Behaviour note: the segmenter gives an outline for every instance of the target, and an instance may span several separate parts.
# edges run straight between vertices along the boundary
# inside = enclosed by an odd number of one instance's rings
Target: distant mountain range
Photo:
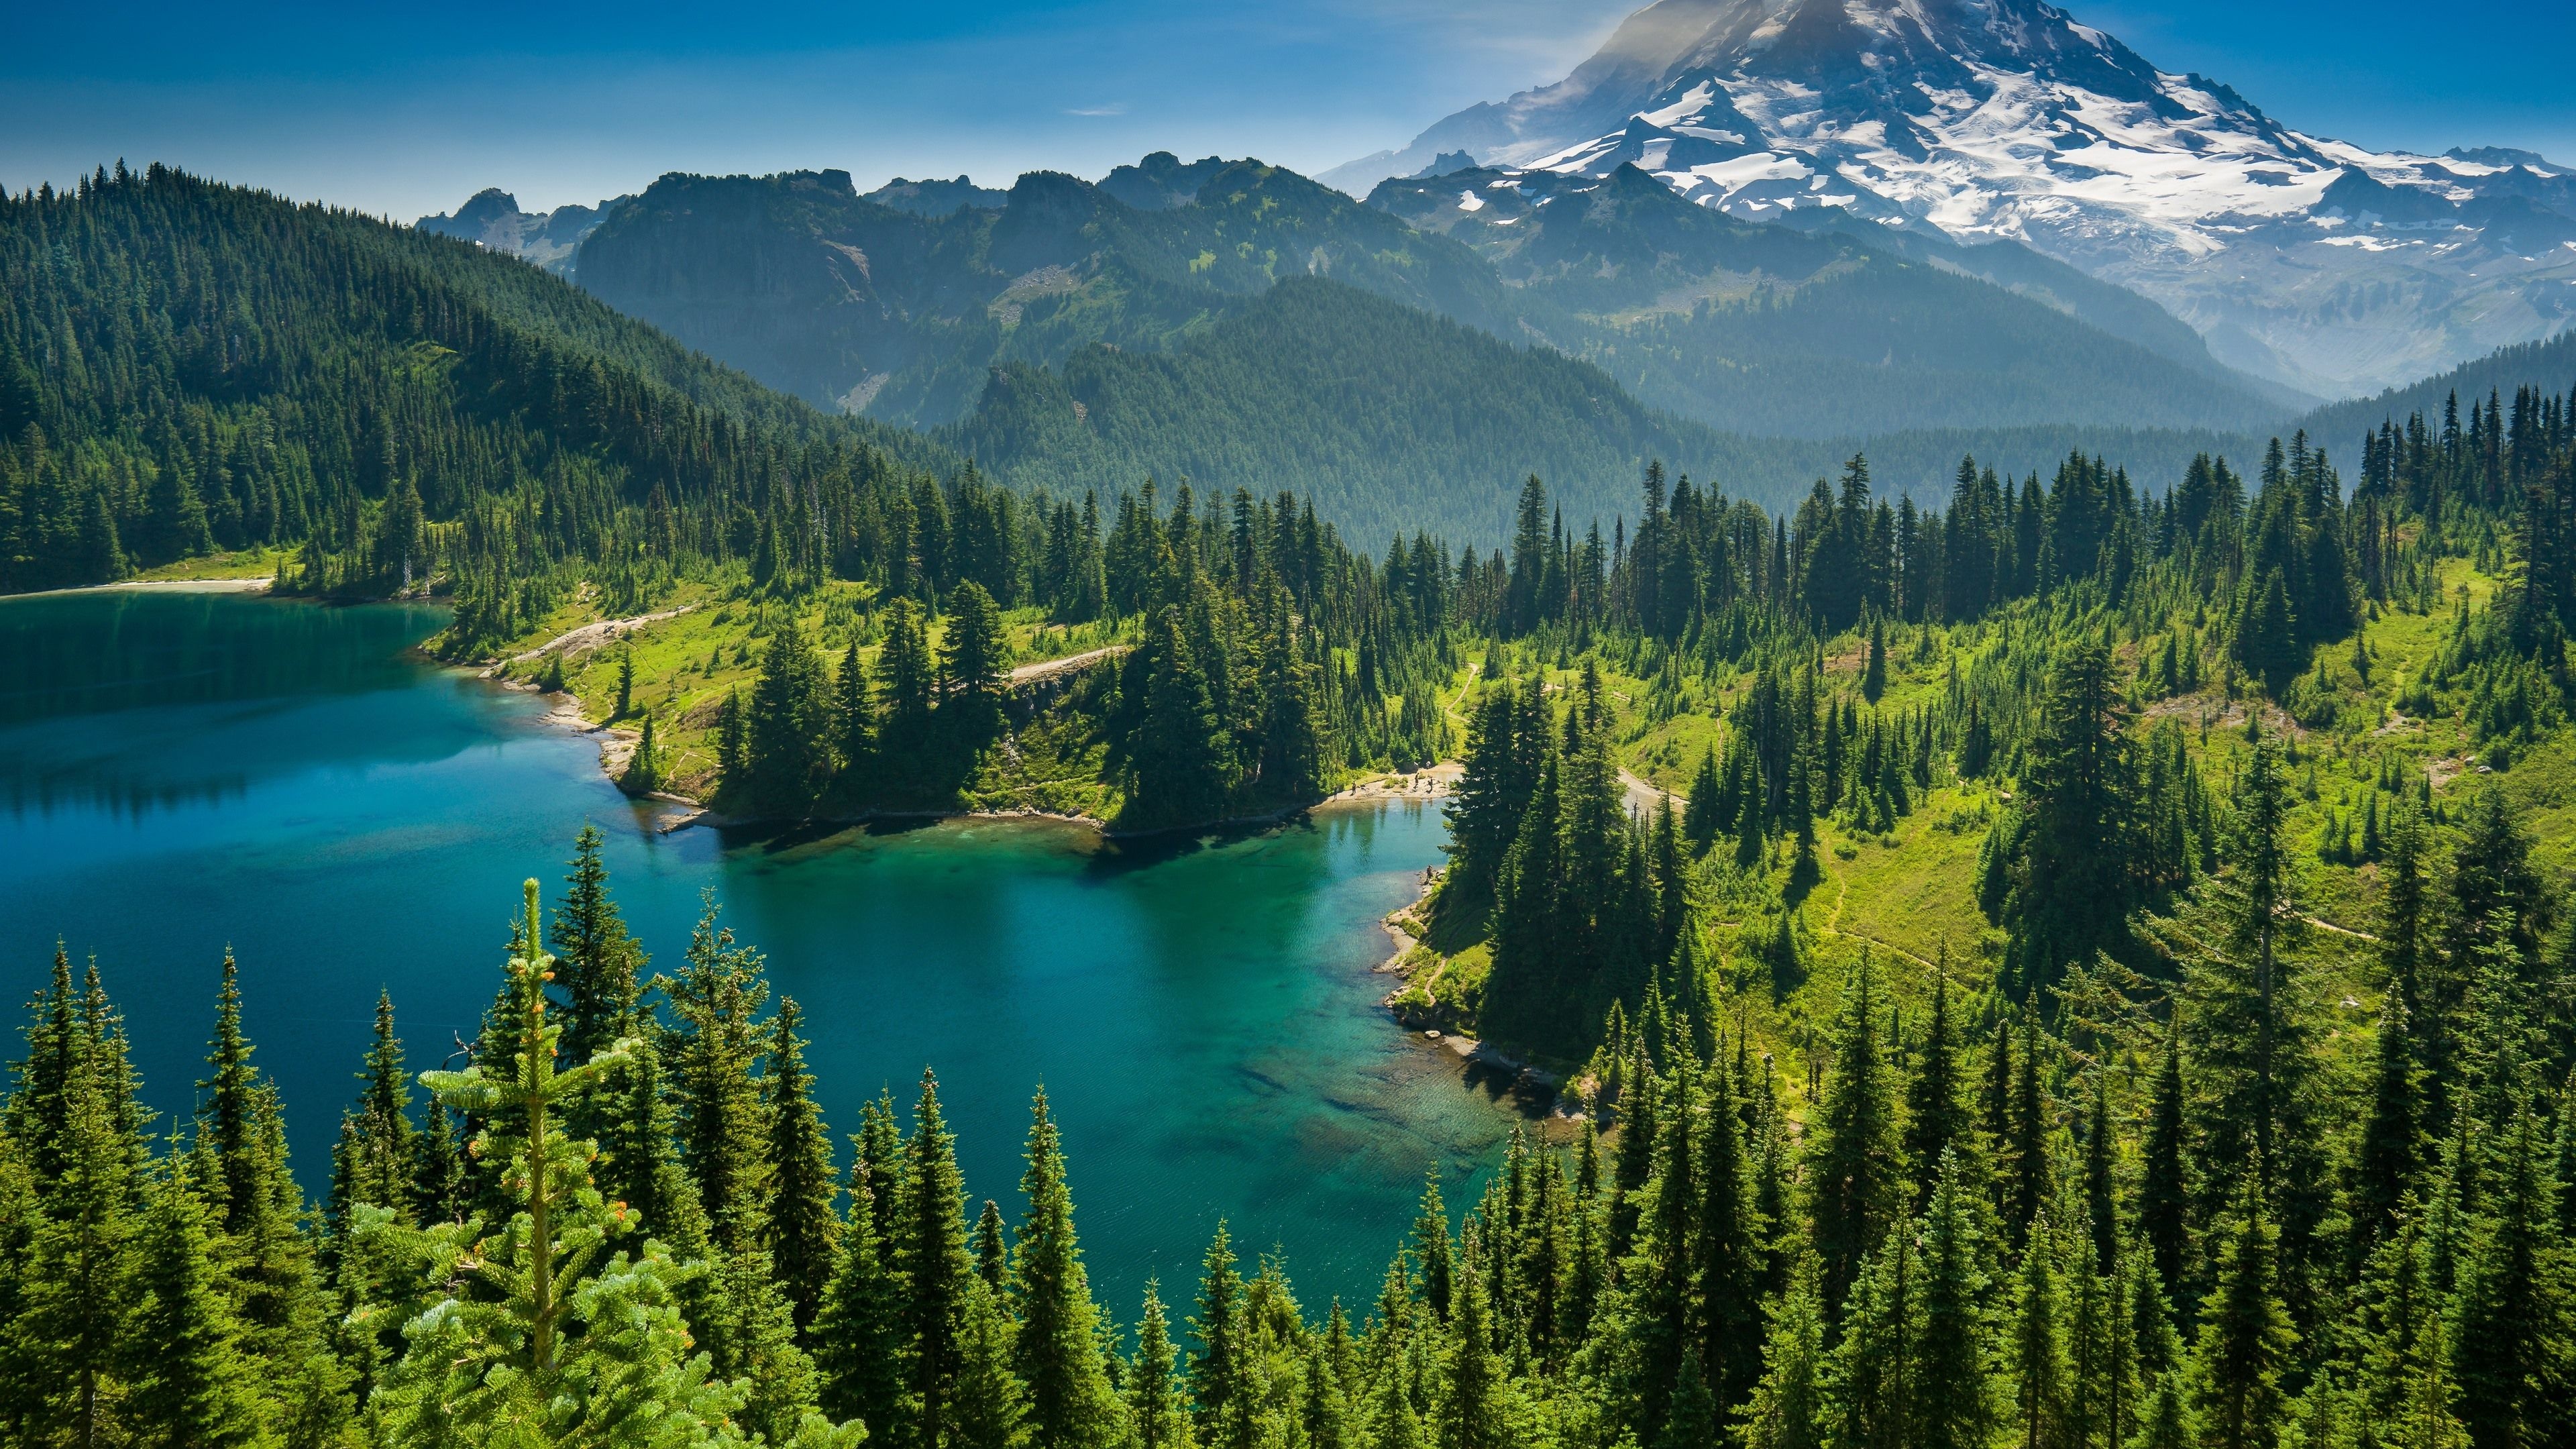
[[[939,432],[999,471],[1132,482],[1147,472],[1229,486],[1296,486],[1391,502],[1398,476],[1482,499],[1449,519],[1482,527],[1527,471],[1544,471],[1567,498],[1624,497],[1648,455],[1747,468],[1746,489],[1775,502],[1835,461],[1807,445],[1867,436],[2038,430],[2031,440],[2143,428],[2230,437],[2294,414],[2314,400],[2225,369],[2189,329],[2145,300],[2013,244],[1965,246],[1851,222],[1823,231],[1746,221],[1688,204],[1638,168],[1531,183],[1475,168],[1383,186],[1367,205],[1281,167],[1156,153],[1095,181],[1034,172],[1005,190],[902,180],[862,196],[838,169],[755,177],[665,176],[636,197],[532,217],[495,191],[421,225],[535,261],[688,344],[816,405]],[[1347,364],[1337,371],[1309,344],[1243,373],[1242,338],[1279,337],[1282,316],[1326,327]],[[1326,475],[1277,477],[1218,435],[1268,440],[1270,459],[1337,457]],[[1038,426],[1028,409],[1061,391],[1095,442]],[[1261,308],[1274,286],[1303,278],[1324,284],[1291,310]],[[1955,458],[1925,464],[1924,489],[1943,489]],[[1287,420],[1343,435],[1307,448]],[[1456,424],[1399,430],[1384,420],[1436,416]],[[1362,405],[1347,384],[1365,374],[1377,391]],[[1152,407],[1118,405],[1131,389],[1154,395]],[[1586,365],[1557,368],[1531,349]],[[1459,326],[1423,330],[1423,313]]]
[[[1424,179],[1474,164],[1491,176],[1452,198],[1471,217],[1514,188],[1536,206],[1574,178],[1600,182],[1633,165],[1693,203],[1740,218],[1974,241],[2011,240],[2152,300],[2197,331],[2217,361],[2300,392],[2333,399],[2400,385],[2505,345],[2550,337],[2576,320],[2576,172],[2528,152],[2484,146],[2430,157],[2374,151],[2290,129],[2217,80],[2160,71],[2115,38],[2040,0],[1662,0],[1635,14],[1563,81],[1450,115],[1405,146],[1323,173],[1325,182],[1365,195],[1391,177]]]

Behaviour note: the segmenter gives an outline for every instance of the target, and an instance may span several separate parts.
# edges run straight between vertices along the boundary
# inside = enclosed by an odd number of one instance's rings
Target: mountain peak
[[[2220,360],[2278,384],[2329,397],[2376,389],[2548,331],[2567,315],[2576,249],[2557,245],[2545,216],[2576,217],[2576,177],[2529,151],[2457,148],[2440,158],[2381,152],[2303,134],[2276,121],[2229,86],[2199,75],[2164,73],[2114,36],[2043,0],[1662,0],[1634,14],[1564,80],[1450,115],[1403,148],[1326,174],[1329,182],[1362,194],[1386,177],[1444,175],[1447,156],[1464,150],[1491,167],[1603,177],[1633,165],[1692,202],[1750,219],[1828,226],[1839,216],[1960,242],[2014,241],[2155,301],[2200,332]]]

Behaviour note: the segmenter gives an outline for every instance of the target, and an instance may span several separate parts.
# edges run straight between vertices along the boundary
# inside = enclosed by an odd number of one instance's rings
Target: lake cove
[[[411,1070],[433,1068],[471,1038],[496,989],[519,880],[535,874],[553,896],[580,824],[602,828],[616,898],[659,969],[674,968],[709,889],[740,938],[767,953],[770,984],[803,1006],[817,1091],[837,1141],[857,1127],[860,1101],[890,1089],[907,1118],[922,1067],[934,1066],[974,1199],[996,1198],[1015,1222],[1030,1090],[1044,1083],[1065,1136],[1085,1246],[1104,1299],[1129,1318],[1147,1274],[1185,1283],[1220,1217],[1247,1251],[1285,1246],[1307,1304],[1368,1301],[1435,1163],[1454,1208],[1477,1189],[1521,1109],[1500,1081],[1469,1080],[1457,1056],[1395,1030],[1381,1009],[1382,915],[1413,897],[1445,838],[1437,803],[1388,801],[1329,806],[1288,827],[1187,840],[1112,842],[1074,824],[986,820],[811,832],[656,831],[664,811],[627,801],[600,776],[595,740],[544,725],[542,700],[402,657],[442,616],[417,606],[326,608],[236,595],[99,591],[0,602],[0,984],[13,1008],[42,987],[58,935],[78,963],[94,954],[129,1030],[159,1132],[192,1109],[226,945],[239,958],[247,1027],[284,1095],[297,1174],[318,1199],[380,986],[392,991]]]

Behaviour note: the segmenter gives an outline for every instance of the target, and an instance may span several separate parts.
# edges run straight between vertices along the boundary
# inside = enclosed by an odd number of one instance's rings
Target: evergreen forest
[[[1139,476],[1096,458],[1029,487],[929,440],[777,397],[516,261],[168,171],[124,171],[0,202],[0,590],[258,568],[291,595],[445,600],[440,656],[555,695],[613,736],[622,784],[753,821],[1044,808],[1144,832],[1295,812],[1350,784],[1437,769],[1450,787],[1448,864],[1406,912],[1394,1020],[1481,1041],[1554,1089],[1473,1202],[1443,1202],[1436,1173],[1370,1302],[1301,1300],[1291,1263],[1217,1229],[1196,1280],[1098,1302],[1076,1233],[1079,1163],[1036,1096],[1019,1185],[964,1182],[936,1080],[827,1123],[805,1057],[810,1026],[711,902],[685,945],[636,939],[586,827],[557,888],[526,882],[479,1035],[430,1072],[383,998],[321,1193],[303,1187],[226,958],[193,1113],[147,1112],[106,969],[62,945],[26,1014],[0,1120],[0,1431],[27,1446],[887,1445],[913,1449],[2521,1449],[2576,1442],[2576,698],[2576,398],[2545,348],[2498,362],[2536,369],[2143,477],[2085,451],[2019,476],[1964,456],[1939,507],[1887,494],[1857,454],[1785,508],[1649,461],[1630,510],[1571,508],[1524,462],[1505,538],[1344,531],[1326,498]],[[1345,303],[1319,282],[1273,288],[1270,317]]]

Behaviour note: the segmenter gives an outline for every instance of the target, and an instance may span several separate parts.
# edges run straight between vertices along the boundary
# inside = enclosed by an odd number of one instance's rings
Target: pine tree
[[[566,1065],[577,1065],[634,1032],[645,955],[626,927],[609,890],[609,876],[601,857],[605,838],[593,824],[585,823],[576,838],[574,856],[549,927],[547,942],[560,962],[557,985],[564,992],[564,1056]]]
[[[2010,1342],[2015,1390],[2016,1438],[2028,1449],[2075,1442],[2069,1432],[2072,1387],[2067,1359],[2065,1308],[2057,1274],[2057,1242],[2045,1216],[2030,1224],[2015,1287]]]
[[[854,1166],[850,1218],[840,1235],[835,1270],[814,1324],[814,1357],[821,1376],[820,1405],[834,1420],[863,1422],[873,1437],[893,1443],[902,1424],[905,1347],[901,1330],[902,1288],[890,1263],[864,1176]]]
[[[618,782],[627,793],[635,795],[652,795],[664,789],[666,761],[659,742],[654,718],[649,713],[644,717],[639,739]]]
[[[2054,1174],[2049,1152],[2053,1126],[2053,1106],[2043,1081],[2040,1031],[2036,1011],[2023,1012],[2021,1041],[2010,1115],[2010,1135],[2001,1146],[2005,1179],[2005,1226],[2016,1245],[2028,1236],[2052,1189]]]
[[[1719,773],[1716,751],[1712,744],[1705,752],[1688,793],[1682,820],[1682,833],[1696,855],[1706,855],[1731,822],[1721,818],[1720,800],[1725,788]]]
[[[2276,1289],[2275,1232],[2265,1219],[2257,1179],[2249,1173],[2232,1221],[2225,1226],[2211,1293],[2204,1307],[2192,1371],[2191,1406],[2203,1443],[2214,1449],[2269,1449],[2278,1442],[2288,1413],[2281,1382],[2298,1339]]]
[[[802,1015],[793,997],[782,997],[771,1028],[767,1068],[762,1080],[770,1177],[763,1241],[775,1270],[777,1283],[787,1297],[800,1339],[812,1328],[836,1265],[839,1222],[835,1210],[835,1174],[830,1139],[811,1091],[813,1080],[803,1061],[804,1041],[796,1034]]]
[[[9,1135],[26,1146],[29,1169],[37,1181],[51,1181],[60,1174],[69,1103],[68,1091],[80,1059],[83,1042],[76,1020],[77,1006],[67,949],[59,939],[54,950],[50,983],[31,1005],[31,1019],[23,1031],[27,1041],[27,1055],[15,1065],[17,1084],[6,1105]]]
[[[1692,1227],[1692,1288],[1698,1305],[1699,1357],[1706,1367],[1705,1384],[1720,1411],[1731,1410],[1748,1396],[1760,1375],[1761,1300],[1766,1274],[1762,1241],[1773,1226],[1764,1221],[1756,1204],[1754,1165],[1743,1135],[1743,1113],[1731,1074],[1721,1069],[1710,1073],[1707,1111],[1696,1115],[1693,1177],[1696,1181],[1698,1220]]]
[[[975,1274],[966,1239],[964,1183],[955,1159],[954,1139],[945,1127],[934,1076],[925,1069],[909,1138],[892,1256],[904,1291],[900,1319],[909,1349],[908,1402],[911,1424],[898,1428],[898,1441],[923,1446],[946,1444],[956,1421],[964,1364],[967,1301]]]
[[[719,708],[718,729],[718,746],[719,788],[749,792],[754,788],[751,780],[746,711],[739,688],[728,691]]]
[[[676,978],[656,977],[655,985],[667,996],[678,1022],[660,1038],[678,1121],[682,1160],[696,1185],[716,1245],[729,1255],[755,1245],[765,1233],[763,1184],[768,1168],[765,1126],[753,1069],[759,1056],[756,1016],[767,995],[758,951],[737,944],[730,928],[721,927],[711,892],[692,934],[683,969]]]
[[[1944,1156],[1923,1221],[1921,1309],[1909,1355],[1912,1365],[1915,1442],[1925,1449],[1980,1449],[1997,1423],[1994,1376],[1987,1360],[1990,1337],[1984,1304],[1988,1283],[1980,1221],[1983,1194],[1971,1185],[1974,1170],[1956,1146]]]
[[[228,948],[221,965],[216,1026],[207,1057],[209,1076],[197,1084],[202,1096],[198,1114],[198,1152],[210,1161],[205,1188],[215,1211],[217,1231],[233,1235],[248,1232],[261,1210],[268,1183],[262,1170],[257,1141],[263,1083],[249,1061],[254,1051],[242,1029],[238,968]]]
[[[2404,995],[2393,987],[2382,1008],[2374,1049],[2373,1089],[2369,1109],[2353,1159],[2346,1211],[2350,1220],[2349,1265],[2357,1272],[2391,1224],[2420,1167],[2413,1054]]]
[[[330,1219],[334,1234],[346,1233],[349,1206],[362,1202],[390,1208],[407,1219],[414,1216],[413,1166],[418,1155],[417,1132],[411,1116],[408,1078],[404,1074],[402,1049],[394,1030],[394,1012],[388,993],[380,991],[375,1017],[373,1040],[359,1078],[362,1084],[358,1105],[347,1117],[343,1158],[335,1167],[335,1182],[345,1183],[345,1193],[335,1194]]]
[[[2188,1250],[2188,1194],[2183,1163],[2184,1099],[2180,1065],[2180,1036],[2177,1028],[2168,1032],[2151,1095],[2137,1211],[2138,1231],[2165,1295],[2180,1293]]]
[[[1375,1406],[1373,1432],[1369,1441],[1369,1449],[1425,1449],[1428,1439],[1417,1410],[1405,1386],[1406,1374],[1394,1367],[1381,1372],[1378,1400]]]
[[[1771,1303],[1764,1355],[1765,1375],[1745,1412],[1742,1434],[1746,1449],[1823,1449],[1825,1412],[1821,1381],[1824,1350],[1824,1309],[1817,1261],[1803,1256],[1793,1271],[1789,1290]]]
[[[898,597],[888,609],[878,668],[887,703],[883,745],[887,752],[900,755],[919,748],[923,742],[931,711],[934,682],[931,657],[918,607],[911,599]]]
[[[1209,1449],[1246,1449],[1253,1442],[1255,1405],[1250,1402],[1250,1375],[1242,1280],[1236,1269],[1226,1223],[1220,1222],[1204,1260],[1204,1274],[1191,1326],[1201,1345],[1188,1368],[1193,1422],[1198,1442]]]
[[[1323,1342],[1319,1339],[1309,1343],[1303,1358],[1301,1381],[1300,1424],[1308,1449],[1352,1449],[1352,1436],[1346,1396],[1335,1373],[1328,1362]]]
[[[1444,1323],[1448,1320],[1452,1298],[1453,1259],[1448,1217],[1439,1190],[1437,1167],[1426,1172],[1424,1191],[1418,1207],[1412,1235],[1414,1251],[1420,1264],[1423,1295],[1436,1320]]]
[[[1504,1366],[1492,1347],[1495,1330],[1491,1320],[1484,1274],[1474,1270],[1476,1254],[1471,1240],[1468,1271],[1461,1274],[1445,1352],[1435,1438],[1439,1449],[1510,1449],[1515,1443],[1511,1424],[1510,1389]]]
[[[976,1265],[976,1276],[995,1292],[1000,1293],[1007,1289],[1009,1276],[1009,1253],[998,1203],[988,1197],[983,1204],[971,1237],[971,1249]]]
[[[2085,1139],[2085,1217],[2090,1239],[2091,1271],[2098,1276],[2115,1272],[2121,1229],[2114,1177],[2115,1153],[2107,1071],[2099,1066],[2092,1072],[2093,1092]]]
[[[1950,1013],[1948,985],[1948,954],[1945,940],[1937,958],[1931,1017],[1908,1085],[1904,1151],[1915,1180],[1912,1207],[1918,1209],[1929,1201],[1941,1173],[1943,1157],[1955,1146],[1965,1147],[1972,1141],[1973,1125],[1962,1099],[1961,1065]]]
[[[679,1262],[702,1256],[710,1234],[704,1205],[682,1162],[678,1134],[678,1108],[670,1093],[666,1035],[653,1014],[639,1014],[630,1046],[590,1101],[577,1104],[568,1121],[589,1124],[599,1152],[593,1166],[595,1180],[610,1200],[622,1202],[639,1218],[641,1230],[665,1243]]]
[[[1841,1336],[1829,1355],[1826,1379],[1832,1418],[1831,1442],[1859,1449],[1897,1449],[1912,1442],[1916,1406],[1910,1354],[1918,1334],[1920,1276],[1912,1234],[1901,1227],[1888,1235],[1864,1268],[1845,1307]]]
[[[867,672],[861,660],[859,641],[854,634],[836,674],[832,721],[837,761],[845,788],[864,791],[874,784],[877,747],[877,723]]]
[[[417,1138],[412,1182],[421,1220],[426,1223],[463,1221],[468,1185],[454,1115],[433,1096],[425,1106],[425,1126]]]
[[[59,1115],[51,1143],[55,1171],[45,1181],[43,1212],[28,1246],[25,1301],[10,1334],[36,1377],[37,1411],[51,1434],[80,1449],[95,1449],[102,1439],[102,1396],[110,1394],[130,1351],[126,1314],[135,1267],[132,1240],[136,1145],[122,1125],[124,1083],[87,1023],[68,1023],[72,1057],[51,1110]]]
[[[765,810],[790,810],[806,806],[820,790],[828,771],[830,724],[822,660],[806,639],[793,606],[785,609],[768,648],[750,700],[747,736],[749,780],[754,800]]]
[[[818,1410],[818,1379],[811,1357],[798,1345],[790,1297],[782,1293],[768,1254],[756,1249],[742,1249],[723,1254],[716,1264],[708,1307],[698,1315],[715,1373],[745,1392],[739,1416],[747,1427],[774,1445],[794,1440],[801,1424]]]
[[[1829,1312],[1838,1313],[1862,1264],[1895,1219],[1900,1197],[1898,1134],[1894,1096],[1878,1035],[1882,1014],[1873,959],[1864,946],[1847,992],[1832,1073],[1820,1109],[1808,1173],[1824,1296]]]
[[[1879,700],[1885,689],[1886,667],[1885,633],[1883,620],[1874,617],[1871,621],[1867,642],[1867,655],[1861,688],[1864,698],[1874,704]]]
[[[2185,962],[2179,1021],[2194,1063],[2192,1112],[2205,1193],[2230,1193],[2245,1172],[2259,1172],[2281,1245],[2270,1265],[2295,1302],[2314,1301],[2302,1284],[2312,1266],[2317,1222],[2324,1216],[2330,1175],[2314,1117],[2318,1087],[2306,969],[2292,947],[2304,927],[2293,896],[2286,831],[2291,788],[2279,741],[2268,734],[2256,741],[2236,784],[2229,869],[2203,882],[2179,919]],[[2213,1200],[2197,1216],[2213,1221],[2225,1208]]]
[[[1720,1410],[1694,1357],[1685,1356],[1670,1398],[1670,1407],[1663,1430],[1655,1442],[1659,1449],[1705,1449],[1722,1441]]]
[[[1003,633],[1000,611],[991,594],[980,584],[970,580],[960,583],[950,597],[948,626],[940,653],[941,672],[956,701],[972,706],[988,703],[999,687],[1007,667],[1008,647]]]
[[[209,1449],[259,1442],[264,1427],[252,1362],[242,1354],[239,1329],[220,1271],[204,1205],[183,1178],[168,1176],[153,1185],[141,1227],[132,1324],[132,1388],[120,1410],[128,1430],[145,1442]]]
[[[1191,1422],[1182,1394],[1176,1359],[1156,1281],[1148,1278],[1140,1320],[1137,1352],[1127,1371],[1125,1389],[1126,1422],[1132,1449],[1190,1449],[1195,1443]]]
[[[2018,804],[2022,813],[2001,923],[2013,934],[2007,980],[2021,993],[2055,984],[2064,967],[2121,944],[2123,917],[2133,894],[2129,856],[2134,784],[2113,660],[2100,643],[2088,637],[2059,654],[2042,707]]]
[[[1016,1449],[1032,1441],[1026,1390],[1011,1370],[1016,1332],[1000,1293],[976,1277],[967,1281],[960,1317],[956,1393],[948,1435],[940,1442],[958,1449]]]
[[[1219,811],[1232,784],[1229,769],[1230,745],[1220,728],[1208,681],[1183,629],[1180,609],[1165,608],[1143,664],[1149,670],[1143,682],[1142,717],[1131,751],[1137,817],[1155,823],[1192,822],[1211,818]]]
[[[2566,1442],[2576,1423],[2565,1387],[2565,1346],[2571,1324],[2567,1244],[2553,1229],[2550,1209],[2561,1191],[2542,1141],[2538,1117],[2525,1102],[2507,1127],[2509,1138],[2471,1256],[2463,1268],[2450,1331],[2461,1421],[2475,1449],[2508,1449]]]
[[[1073,1205],[1057,1131],[1042,1089],[1034,1100],[1021,1189],[1028,1205],[1020,1231],[1011,1276],[1012,1297],[1020,1323],[1015,1360],[1016,1372],[1029,1391],[1031,1442],[1041,1449],[1109,1449],[1118,1433],[1118,1404],[1104,1371],[1098,1344],[1101,1327],[1074,1228]]]

